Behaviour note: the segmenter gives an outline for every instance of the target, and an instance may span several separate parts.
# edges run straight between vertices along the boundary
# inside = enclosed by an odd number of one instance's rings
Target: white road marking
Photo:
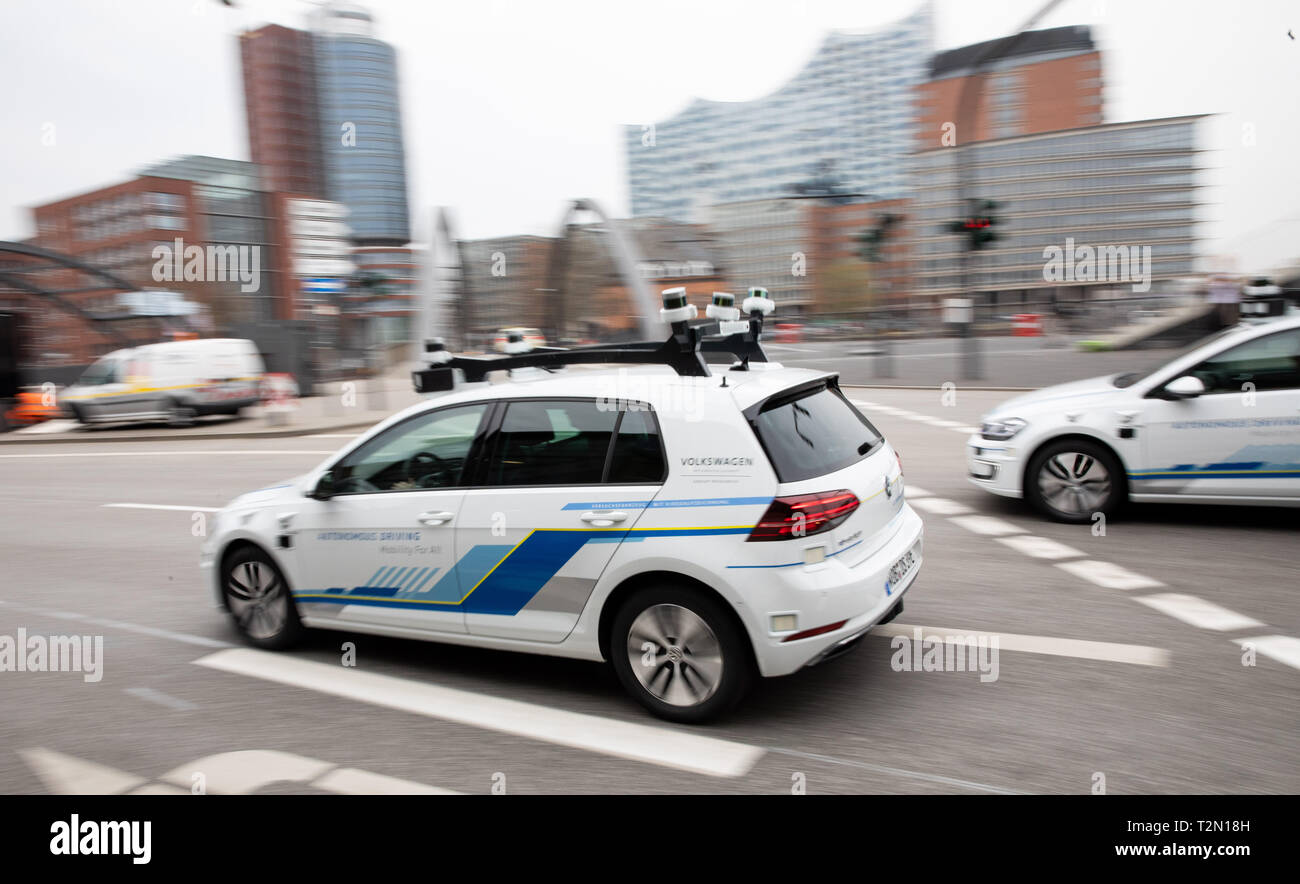
[[[20,454],[0,454],[0,459],[76,458],[81,457],[150,457],[173,456],[253,456],[276,455],[321,456],[336,453],[332,450],[286,449],[267,448],[260,450],[192,450],[140,451],[97,451],[58,453]]]
[[[143,778],[117,769],[43,748],[18,749],[18,753],[51,793],[62,795],[97,795],[118,794],[147,782]]]
[[[905,482],[904,491],[906,497],[928,497],[932,496],[931,492],[921,487]]]
[[[1300,638],[1281,635],[1268,635],[1233,640],[1243,647],[1252,646],[1260,653],[1277,661],[1300,670]]]
[[[189,506],[177,505],[148,504],[127,503],[111,503],[101,505],[105,508],[121,508],[155,510],[195,512],[218,512],[223,508],[219,507]]]
[[[311,785],[315,788],[342,794],[367,795],[404,795],[408,794],[431,795],[457,795],[463,793],[353,768],[338,768],[313,781]]]
[[[1159,581],[1131,571],[1115,564],[1103,561],[1085,560],[1055,563],[1057,567],[1099,586],[1110,589],[1129,590],[1159,587],[1165,585]]]
[[[733,777],[747,773],[764,753],[762,749],[737,742],[573,712],[374,673],[364,672],[259,650],[240,648],[214,653],[193,662],[220,671],[268,680],[394,709],[585,750],[714,776]]]
[[[189,711],[199,708],[197,704],[147,687],[124,688],[125,693],[150,702],[178,711]]]
[[[905,636],[913,640],[918,629],[923,639],[936,639],[948,644],[960,644],[974,647],[981,638],[987,640],[997,637],[999,650],[1003,650],[1131,664],[1163,667],[1168,666],[1169,654],[1166,650],[1154,647],[1053,637],[990,632],[976,630],[929,627],[892,623],[873,627],[871,634],[885,636]]]
[[[1020,535],[995,538],[1001,543],[1023,554],[1033,558],[1048,559],[1059,559],[1084,556],[1082,552],[1069,546],[1048,538],[1033,535],[1024,534]]]
[[[913,502],[914,506],[922,509],[927,512],[939,515],[961,515],[971,513],[970,507],[955,501],[937,497],[921,498]]]
[[[997,517],[978,515],[952,517],[949,521],[961,527],[978,534],[989,536],[1001,536],[1024,533],[1024,529]]]
[[[913,412],[907,410],[863,400],[851,399],[850,401],[855,405],[882,412],[891,415],[926,423],[933,426],[951,429],[966,436],[977,432],[978,428],[963,424],[957,421],[943,419]]]
[[[240,750],[206,756],[178,766],[159,777],[161,781],[182,787],[191,787],[195,774],[202,774],[206,791],[218,794],[250,794],[272,783],[285,781],[308,783],[335,767],[333,763],[277,750]]]
[[[1136,601],[1184,622],[1200,628],[1221,631],[1262,628],[1265,624],[1253,618],[1235,612],[1213,603],[1191,595],[1176,593],[1165,593],[1154,595],[1137,597]]]

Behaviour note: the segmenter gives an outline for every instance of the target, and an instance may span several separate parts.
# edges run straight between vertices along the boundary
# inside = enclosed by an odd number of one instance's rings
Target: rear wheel
[[[1090,522],[1095,513],[1112,514],[1125,499],[1125,477],[1117,458],[1101,444],[1081,439],[1065,439],[1044,445],[1031,459],[1025,478],[1025,495],[1031,504],[1049,517],[1059,521],[1078,524]]]
[[[728,711],[739,701],[753,680],[753,668],[743,631],[720,603],[698,591],[679,586],[663,585],[640,589],[626,600],[614,618],[609,646],[613,666],[624,688],[653,714],[671,721],[699,723]]]
[[[226,557],[222,572],[222,583],[225,601],[238,630],[245,639],[257,647],[274,650],[289,647],[299,639],[304,631],[287,583],[281,571],[266,552],[251,546],[244,546]]]

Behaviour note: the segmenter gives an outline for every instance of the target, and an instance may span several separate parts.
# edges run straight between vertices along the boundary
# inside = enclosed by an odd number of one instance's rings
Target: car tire
[[[699,723],[721,715],[735,706],[751,685],[755,673],[747,636],[721,603],[697,590],[681,586],[659,585],[639,589],[625,600],[612,621],[609,646],[612,665],[623,687],[642,705],[657,716],[674,722]]]
[[[185,406],[176,400],[169,400],[166,409],[166,423],[172,427],[189,427],[194,425],[196,420],[196,412],[194,408]]]
[[[1092,522],[1096,512],[1111,516],[1127,498],[1125,473],[1119,461],[1109,449],[1098,443],[1084,439],[1069,438],[1050,442],[1040,448],[1031,458],[1024,477],[1025,497],[1040,512],[1057,521],[1075,524]]]
[[[266,552],[256,547],[244,545],[224,558],[221,574],[223,597],[236,628],[247,642],[259,648],[274,650],[288,648],[300,640],[304,632],[289,585],[282,572]]]

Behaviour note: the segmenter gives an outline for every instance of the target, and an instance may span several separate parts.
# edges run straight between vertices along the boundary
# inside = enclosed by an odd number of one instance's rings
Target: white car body
[[[716,368],[712,377],[680,377],[664,367],[559,373],[535,380],[472,384],[409,408],[379,424],[303,477],[237,498],[221,511],[201,554],[205,578],[222,605],[221,561],[233,544],[252,543],[268,553],[286,576],[303,625],[586,659],[606,660],[611,599],[654,574],[702,585],[726,602],[742,624],[762,676],[786,675],[848,647],[894,610],[921,568],[922,521],[904,500],[901,463],[887,440],[840,470],[783,484],[744,412],[798,385],[836,383],[834,374],[766,365],[744,372]],[[322,500],[310,496],[326,471],[392,428],[432,411],[473,403],[529,403],[575,399],[641,403],[653,409],[668,471],[663,481],[622,484],[457,487],[345,494]],[[776,496],[850,489],[860,503],[842,524],[820,534],[763,542],[745,541]],[[891,583],[890,568],[905,560],[910,566]],[[825,628],[824,632],[791,640],[801,632]]]
[[[1049,387],[1008,400],[986,415],[980,432],[968,437],[966,448],[969,481],[988,492],[1009,497],[1025,496],[1028,469],[1035,453],[1051,441],[1073,437],[1091,440],[1111,450],[1122,466],[1129,499],[1136,501],[1289,505],[1300,505],[1300,318],[1290,317],[1265,323],[1238,326],[1214,336],[1145,375],[1126,387],[1116,387],[1113,375]],[[1164,398],[1167,385],[1190,374],[1208,388],[1188,398]],[[1012,420],[1025,422],[1010,439],[987,438],[988,429]]]
[[[212,338],[158,343],[114,351],[97,360],[76,383],[65,390],[59,400],[84,422],[103,422],[149,420],[180,415],[187,419],[198,415],[232,413],[259,402],[264,364],[254,342],[243,339]]]

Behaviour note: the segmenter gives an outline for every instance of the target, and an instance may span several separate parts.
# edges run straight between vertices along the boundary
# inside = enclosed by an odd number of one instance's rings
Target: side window
[[[389,429],[349,454],[333,468],[336,494],[350,494],[446,488],[458,485],[481,421],[488,407],[485,403],[437,410],[408,420]]]
[[[624,484],[662,482],[665,477],[666,468],[657,425],[647,406],[624,411],[619,422],[608,477],[608,483]]]
[[[598,408],[596,401],[523,400],[510,402],[507,406],[488,466],[484,484],[502,486],[599,484],[602,480],[609,447],[620,411]]]
[[[1190,373],[1203,381],[1208,393],[1241,393],[1245,384],[1253,382],[1255,390],[1300,389],[1300,328],[1268,335],[1233,347],[1197,365]]]

